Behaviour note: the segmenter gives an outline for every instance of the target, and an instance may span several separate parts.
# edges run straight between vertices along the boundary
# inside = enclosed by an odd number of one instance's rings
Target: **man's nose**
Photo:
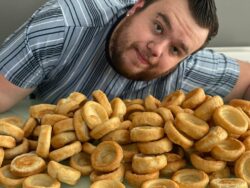
[[[149,54],[153,57],[158,57],[163,56],[161,55],[165,52],[163,51],[166,51],[168,43],[168,41],[164,40],[160,40],[158,41],[149,41],[147,45],[147,47],[149,50],[151,54]]]

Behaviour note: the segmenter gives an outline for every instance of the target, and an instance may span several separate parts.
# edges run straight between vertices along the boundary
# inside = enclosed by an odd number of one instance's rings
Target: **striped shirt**
[[[232,90],[239,76],[239,67],[236,61],[223,55],[207,49],[202,50],[185,59],[178,65],[174,71],[163,77],[148,81],[138,81],[130,80],[122,76],[115,72],[108,62],[105,51],[107,36],[115,23],[121,18],[136,0],[50,0],[34,13],[32,17],[4,42],[0,50],[0,73],[4,75],[6,79],[18,86],[24,88],[36,88],[34,94],[44,102],[55,103],[58,99],[66,97],[73,91],[80,91],[90,98],[92,92],[97,89],[101,89],[111,99],[115,97],[128,98],[144,98],[150,94],[161,100],[163,97],[176,90],[181,89],[187,92],[197,87],[202,87],[207,94],[225,96]]]

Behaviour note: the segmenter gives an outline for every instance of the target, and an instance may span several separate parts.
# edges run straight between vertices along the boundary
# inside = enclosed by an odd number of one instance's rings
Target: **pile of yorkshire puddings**
[[[161,101],[150,95],[143,99],[122,99],[118,97],[109,100],[102,90],[95,90],[89,100],[83,93],[73,92],[66,98],[60,99],[57,104],[37,104],[29,107],[29,117],[25,120],[15,116],[7,117],[0,119],[0,182],[3,187],[22,187],[26,188],[39,187],[59,188],[63,183],[72,186],[77,184],[82,176],[89,176],[91,188],[124,188],[126,183],[132,187],[151,188],[159,187],[178,188],[203,188],[207,187],[214,188],[247,188],[250,183],[250,146],[250,101],[235,98],[225,105],[221,97],[206,95],[203,89],[197,88],[188,93],[178,90],[168,95]]]

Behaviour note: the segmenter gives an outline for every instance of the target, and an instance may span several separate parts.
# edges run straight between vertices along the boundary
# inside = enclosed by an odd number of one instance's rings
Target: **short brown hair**
[[[205,46],[211,39],[212,38],[217,35],[219,27],[218,19],[217,14],[217,9],[214,0],[187,0],[189,5],[189,8],[193,17],[198,25],[203,28],[207,28],[209,31],[207,38],[204,45],[202,46]],[[144,6],[143,9],[147,7],[153,3],[158,1],[160,0],[145,0]]]

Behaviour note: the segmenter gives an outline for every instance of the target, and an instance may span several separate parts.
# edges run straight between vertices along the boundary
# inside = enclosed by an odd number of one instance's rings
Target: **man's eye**
[[[179,51],[178,48],[174,47],[171,47],[170,52],[171,54],[175,55],[179,55]]]
[[[163,29],[159,24],[155,23],[154,26],[154,31],[159,34],[163,33]]]

